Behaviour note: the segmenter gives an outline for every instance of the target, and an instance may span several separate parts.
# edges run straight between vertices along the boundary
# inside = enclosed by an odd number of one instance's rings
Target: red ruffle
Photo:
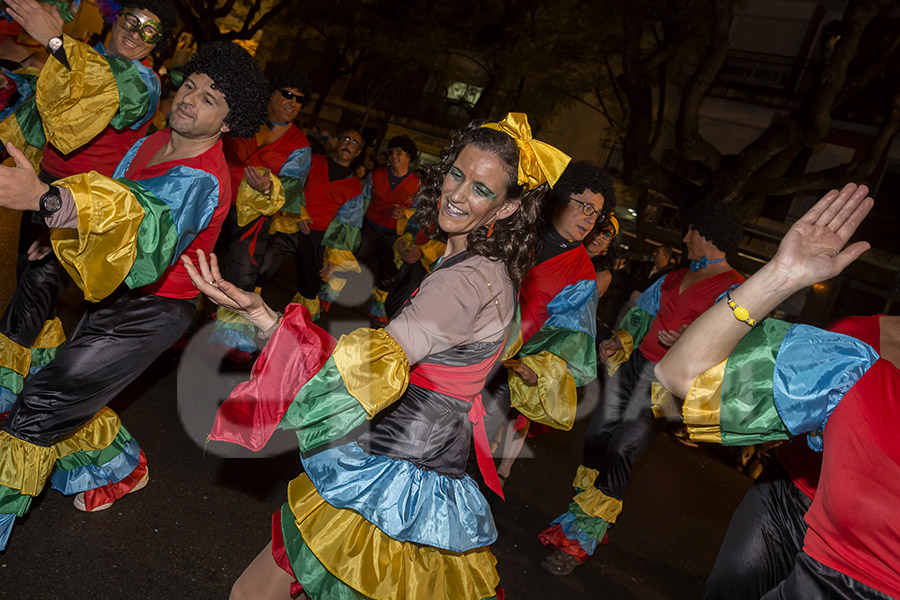
[[[546,529],[539,534],[538,538],[542,545],[549,548],[558,549],[565,553],[574,557],[583,563],[591,557],[582,548],[579,543],[566,537],[560,524],[556,524]],[[606,541],[606,537],[604,537],[604,542]]]
[[[139,455],[139,463],[130,474],[120,481],[116,483],[112,483],[96,488],[88,490],[84,492],[84,502],[87,511],[91,511],[101,505],[113,502],[123,497],[131,491],[141,480],[147,474],[147,461],[142,449]]]
[[[281,510],[273,512],[272,521],[272,549],[273,557],[278,566],[290,575],[293,579],[290,592],[292,597],[298,595],[303,589],[302,585],[298,582],[292,568],[288,554],[284,543],[281,520]]]

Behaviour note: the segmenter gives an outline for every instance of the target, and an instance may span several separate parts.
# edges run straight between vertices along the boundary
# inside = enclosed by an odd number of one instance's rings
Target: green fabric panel
[[[334,219],[329,225],[324,235],[322,243],[323,246],[340,250],[347,250],[354,252],[358,249],[361,238],[361,232],[359,228],[353,226]]]
[[[288,213],[297,214],[301,213],[301,209],[305,204],[305,196],[303,190],[303,185],[300,179],[286,176],[279,176],[283,189],[285,197],[285,202],[281,210]]]
[[[31,95],[23,101],[15,110],[16,118],[19,126],[27,143],[33,147],[43,148],[46,143],[46,139],[41,118],[37,108],[35,96]]]
[[[110,445],[102,449],[90,451],[79,451],[59,459],[54,463],[54,468],[61,471],[66,471],[82,467],[91,464],[98,466],[105,464],[120,454],[123,450],[126,444],[132,439],[132,435],[121,425],[120,429],[116,437]]]
[[[574,378],[576,387],[581,387],[597,378],[597,362],[595,340],[583,332],[565,328],[547,326],[545,325],[526,342],[520,351],[518,355],[528,356],[537,354],[542,351],[547,351],[565,360],[570,371]]]
[[[7,367],[0,366],[0,386],[7,388],[13,393],[17,395],[22,391],[24,383],[24,379],[22,375]]]
[[[44,366],[54,359],[59,351],[64,345],[64,343],[59,346],[51,348],[30,348],[31,358],[31,368],[38,366]]]
[[[0,513],[9,514],[15,514],[20,517],[24,516],[30,507],[32,497],[21,493],[17,490],[0,485]]]
[[[318,560],[306,544],[296,526],[294,517],[288,504],[283,504],[281,515],[282,532],[286,551],[295,575],[307,594],[312,598],[326,598],[336,600],[367,600],[368,597],[356,591],[342,582],[329,572]]]
[[[366,411],[352,395],[347,391],[340,373],[335,364],[333,357],[329,357],[319,372],[304,385],[286,412],[281,421],[282,429],[296,429],[301,452],[305,452],[344,435],[364,422],[367,417]]]
[[[116,129],[125,129],[142,119],[150,108],[150,96],[137,68],[131,61],[112,56],[104,56],[108,63],[115,78],[119,97],[119,106],[117,112],[110,121],[110,125]]]
[[[575,516],[577,525],[586,535],[599,542],[602,542],[608,527],[608,522],[602,518],[586,514],[577,502],[570,503],[568,511]]]
[[[723,445],[748,445],[767,441],[788,439],[790,435],[780,418],[775,407],[773,393],[773,381],[776,357],[783,341],[792,325],[775,319],[766,319],[743,339],[728,358],[722,384],[722,402],[720,412],[720,428]]]
[[[160,277],[169,265],[174,254],[178,239],[178,233],[171,215],[171,211],[168,205],[137,183],[129,180],[118,180],[127,185],[144,210],[144,216],[140,224],[136,244],[136,256],[131,269],[125,279],[125,284],[134,289],[153,283]]]
[[[620,325],[619,330],[625,330],[632,336],[634,348],[638,348],[643,338],[648,331],[655,317],[649,313],[640,308],[635,305],[624,317]]]

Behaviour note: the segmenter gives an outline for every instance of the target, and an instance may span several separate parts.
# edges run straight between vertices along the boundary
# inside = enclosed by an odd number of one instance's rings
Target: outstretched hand
[[[40,3],[34,0],[6,0],[6,12],[25,29],[28,34],[43,46],[47,46],[50,38],[62,36],[64,21],[54,6]]]
[[[269,307],[264,302],[259,294],[243,290],[222,278],[218,267],[216,255],[211,253],[208,262],[203,250],[197,250],[197,255],[199,271],[186,255],[182,255],[181,259],[194,285],[217,305],[227,308],[245,318],[262,330],[268,330],[278,319],[277,314]]]
[[[871,247],[867,242],[857,242],[843,248],[873,206],[873,199],[868,196],[868,187],[849,183],[841,191],[833,190],[827,193],[802,217],[787,232],[771,262],[772,267],[781,271],[793,287],[802,288],[834,277]]]
[[[15,167],[0,166],[0,206],[15,210],[38,210],[40,198],[50,187],[40,181],[34,168],[23,152],[18,149],[12,142],[6,142],[6,150],[15,162]]]

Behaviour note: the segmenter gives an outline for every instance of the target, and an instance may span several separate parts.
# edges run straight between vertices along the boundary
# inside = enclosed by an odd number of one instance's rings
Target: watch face
[[[53,37],[48,42],[48,47],[51,52],[56,52],[63,44],[62,39],[57,37]]]
[[[52,213],[58,211],[61,207],[62,204],[60,196],[56,194],[48,192],[41,197],[40,202],[40,206],[41,212],[48,213]]]

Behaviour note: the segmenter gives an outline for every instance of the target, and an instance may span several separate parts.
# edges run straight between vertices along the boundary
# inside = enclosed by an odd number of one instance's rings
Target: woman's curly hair
[[[228,126],[232,136],[245,138],[253,136],[266,119],[269,97],[267,80],[253,57],[236,44],[225,42],[213,42],[203,46],[182,69],[185,78],[195,73],[205,74],[213,80],[215,89],[223,92],[229,111],[223,122]]]
[[[469,145],[494,154],[506,168],[508,176],[507,200],[519,200],[520,204],[518,210],[505,219],[495,221],[492,234],[488,237],[489,225],[482,225],[467,235],[467,252],[501,261],[505,264],[508,274],[514,285],[518,286],[533,263],[538,240],[537,227],[540,217],[542,199],[549,186],[545,183],[531,191],[517,184],[518,163],[519,157],[517,146],[511,137],[501,131],[481,127],[486,121],[476,120],[457,131],[446,148],[442,151],[440,161],[431,166],[427,172],[416,199],[417,208],[416,217],[418,225],[437,239],[444,239],[445,235],[438,227],[441,191],[444,179],[463,148]]]

